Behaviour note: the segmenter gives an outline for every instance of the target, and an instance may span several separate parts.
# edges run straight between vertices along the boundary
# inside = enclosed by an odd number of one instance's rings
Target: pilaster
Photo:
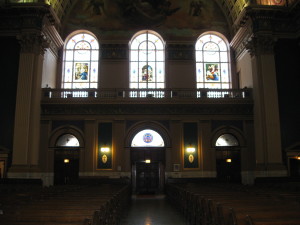
[[[240,60],[245,54],[249,54],[251,58],[251,72],[253,83],[254,117],[254,144],[256,164],[255,172],[255,177],[286,176],[287,173],[282,161],[281,136],[279,110],[278,95],[274,46],[277,40],[285,35],[292,30],[291,23],[287,8],[278,7],[271,10],[261,6],[253,5],[245,8],[244,16],[237,22],[239,29],[232,40],[231,44],[235,50],[237,60]]]
[[[43,63],[43,56],[46,49],[49,45],[49,42],[46,37],[40,34],[40,32],[25,32],[18,36],[21,47],[19,66],[17,91],[16,102],[15,121],[12,167],[9,173],[9,175],[15,171],[18,171],[20,177],[27,176],[21,172],[29,172],[28,169],[34,168],[38,172],[39,146],[40,119],[41,82]]]
[[[251,55],[251,59],[253,75],[253,84],[254,112],[255,142],[257,169],[257,176],[277,176],[282,176],[286,175],[285,169],[282,163],[282,158],[281,139],[280,126],[277,83],[276,82],[276,73],[274,51],[273,51],[275,40],[271,35],[253,35],[246,44],[246,47]]]

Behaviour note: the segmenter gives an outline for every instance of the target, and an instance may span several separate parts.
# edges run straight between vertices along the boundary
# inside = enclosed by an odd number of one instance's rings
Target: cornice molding
[[[268,6],[251,6],[246,7],[243,13],[237,22],[235,23],[238,28],[231,42],[231,45],[235,51],[236,59],[243,55],[244,52],[249,51],[252,56],[259,54],[269,54],[273,53],[273,48],[276,41],[280,38],[295,38],[299,37],[300,25],[300,10],[295,7],[293,8],[286,7]]]

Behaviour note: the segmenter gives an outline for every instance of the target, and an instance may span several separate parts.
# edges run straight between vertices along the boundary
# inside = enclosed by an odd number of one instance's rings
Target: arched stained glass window
[[[64,66],[63,71],[62,88],[68,89],[83,88],[98,88],[98,72],[99,50],[99,45],[97,39],[92,35],[86,32],[82,32],[74,35],[68,39],[64,49],[64,60],[63,64]]]
[[[234,146],[239,146],[239,143],[235,136],[234,136],[230,134],[224,134],[220,136],[217,140],[215,146],[217,147]]]
[[[132,141],[131,146],[132,147],[163,147],[165,146],[164,141],[160,134],[153,130],[147,129],[145,129],[136,134]]]
[[[165,88],[165,55],[164,44],[161,37],[157,34],[151,31],[146,30],[134,36],[130,43],[130,89],[158,89]]]
[[[195,48],[196,52],[196,74],[197,88],[206,88],[229,89],[231,86],[230,72],[229,61],[229,51],[228,46],[223,38],[214,34],[204,34],[198,38]]]
[[[57,139],[56,146],[61,147],[79,147],[80,145],[78,140],[74,135],[70,134],[65,134],[61,136]]]

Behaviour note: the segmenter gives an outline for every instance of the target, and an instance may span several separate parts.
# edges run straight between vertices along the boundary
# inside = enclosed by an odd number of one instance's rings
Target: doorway
[[[73,149],[56,149],[55,151],[54,164],[54,184],[57,185],[75,184],[78,182],[79,174],[79,149],[75,148],[76,149],[71,148]]]
[[[132,148],[131,151],[132,176],[133,191],[138,194],[157,194],[163,191],[164,183],[164,176],[165,154],[165,148]]]
[[[293,177],[299,178],[300,176],[300,160],[297,158],[289,158],[289,162],[290,176]]]
[[[157,162],[150,163],[142,162],[136,162],[136,188],[138,193],[141,194],[154,194],[158,192],[159,188],[159,163]]]
[[[241,168],[240,151],[236,150],[217,150],[216,153],[216,162],[217,178],[219,181],[232,182],[241,182]]]

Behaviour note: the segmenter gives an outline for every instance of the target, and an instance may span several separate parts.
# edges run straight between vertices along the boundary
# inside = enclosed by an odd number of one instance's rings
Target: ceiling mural
[[[215,1],[199,0],[112,0],[86,0],[77,2],[71,11],[68,18],[65,18],[64,25],[66,31],[69,32],[73,30],[85,28],[95,32],[101,32],[105,36],[119,36],[124,38],[124,34],[129,30],[150,29],[160,30],[170,36],[190,36],[196,33],[199,35],[199,31],[212,30],[217,30],[224,33],[227,29],[227,24],[224,16],[221,10]]]

